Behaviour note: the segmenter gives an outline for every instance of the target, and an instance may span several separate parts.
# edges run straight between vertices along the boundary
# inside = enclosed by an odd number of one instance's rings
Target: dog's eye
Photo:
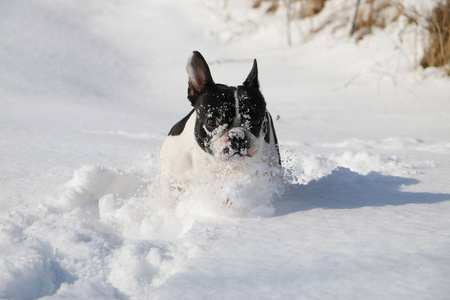
[[[219,126],[219,123],[216,118],[212,117],[209,117],[206,121],[207,125],[214,128]]]

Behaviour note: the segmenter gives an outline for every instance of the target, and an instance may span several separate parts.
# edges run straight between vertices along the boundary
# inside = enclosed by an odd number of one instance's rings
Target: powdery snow
[[[249,9],[249,2],[193,0],[185,1],[92,1],[88,3],[36,0],[28,3],[6,0],[1,3],[0,92],[0,241],[0,298],[5,299],[422,299],[446,299],[450,292],[450,182],[450,83],[440,69],[418,70],[414,63],[420,55],[418,29],[401,21],[356,43],[348,37],[348,25],[332,34],[330,27],[312,36],[307,32],[331,16],[336,18],[351,11],[339,8],[352,6],[351,1],[329,0],[322,15],[293,25],[293,47],[286,47],[284,11],[271,16]],[[277,129],[285,175],[283,182],[261,183],[257,191],[277,190],[271,206],[261,197],[254,197],[254,181],[243,178],[226,182],[224,191],[207,184],[195,186],[175,204],[163,198],[159,183],[159,149],[170,127],[189,112],[185,63],[193,49],[203,53],[217,82],[235,85],[242,83],[251,68],[253,57],[258,59],[261,87]],[[428,1],[404,1],[407,6],[415,5],[424,15],[429,14]],[[231,191],[240,197],[233,205],[224,205],[222,195]]]

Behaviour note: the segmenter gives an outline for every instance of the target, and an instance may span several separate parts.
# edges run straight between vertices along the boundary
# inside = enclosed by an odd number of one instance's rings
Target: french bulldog
[[[225,174],[235,168],[245,172],[245,168],[255,163],[264,164],[270,168],[281,168],[281,162],[277,138],[272,118],[266,107],[266,102],[259,88],[257,63],[254,59],[252,69],[243,84],[238,86],[230,86],[215,83],[213,79],[208,65],[202,55],[195,50],[188,60],[187,66],[188,80],[188,93],[187,97],[193,107],[189,114],[173,126],[163,144],[160,151],[161,165],[161,178],[163,187],[176,190],[185,189],[187,184],[192,184],[201,177],[207,180],[215,180],[218,174]]]

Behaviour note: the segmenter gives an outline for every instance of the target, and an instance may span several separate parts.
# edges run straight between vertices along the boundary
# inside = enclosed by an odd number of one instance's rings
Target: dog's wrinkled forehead
[[[195,107],[198,116],[207,117],[213,117],[218,119],[222,124],[226,123],[230,125],[237,119],[241,119],[242,121],[249,120],[253,117],[260,117],[264,115],[266,107],[264,99],[258,90],[253,90],[242,86],[232,87],[220,84],[217,84],[213,87],[204,91],[197,100]]]
[[[234,110],[236,88],[219,85],[213,87],[203,91],[204,92],[200,95],[195,104],[197,115],[202,116],[212,116],[216,117],[225,116],[231,116]]]

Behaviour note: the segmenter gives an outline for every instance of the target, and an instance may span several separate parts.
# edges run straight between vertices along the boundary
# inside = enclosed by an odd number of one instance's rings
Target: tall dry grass
[[[359,7],[355,7],[356,11],[352,23],[351,35],[355,35],[357,41],[361,40],[365,36],[372,33],[374,28],[379,28],[383,29],[390,23],[397,21],[402,14],[402,6],[397,3],[399,2],[388,0],[365,0],[360,3]]]
[[[450,0],[447,0],[438,4],[434,9],[431,16],[428,20],[427,30],[429,34],[428,43],[425,47],[424,55],[419,63],[425,68],[432,66],[438,67],[442,66],[446,69],[447,75],[450,75]]]
[[[357,42],[372,33],[375,28],[383,29],[391,23],[398,21],[401,16],[406,16],[409,24],[413,24],[418,27],[421,32],[428,32],[428,37],[423,44],[423,50],[424,54],[419,63],[424,68],[432,66],[443,66],[450,77],[450,0],[429,0],[436,2],[436,6],[433,11],[431,17],[427,19],[421,16],[419,12],[405,9],[401,0],[354,0],[354,4],[348,2],[342,10],[347,12],[347,17],[337,20],[326,20],[316,28],[311,30],[311,35],[332,24],[337,29],[341,29],[351,25],[351,30],[350,35],[354,37]],[[275,12],[282,6],[286,12],[287,40],[289,45],[291,45],[291,22],[297,19],[312,17],[320,13],[326,4],[327,0],[253,0],[253,8],[258,9],[264,7],[266,13],[270,14]],[[414,52],[422,52],[415,49]]]

